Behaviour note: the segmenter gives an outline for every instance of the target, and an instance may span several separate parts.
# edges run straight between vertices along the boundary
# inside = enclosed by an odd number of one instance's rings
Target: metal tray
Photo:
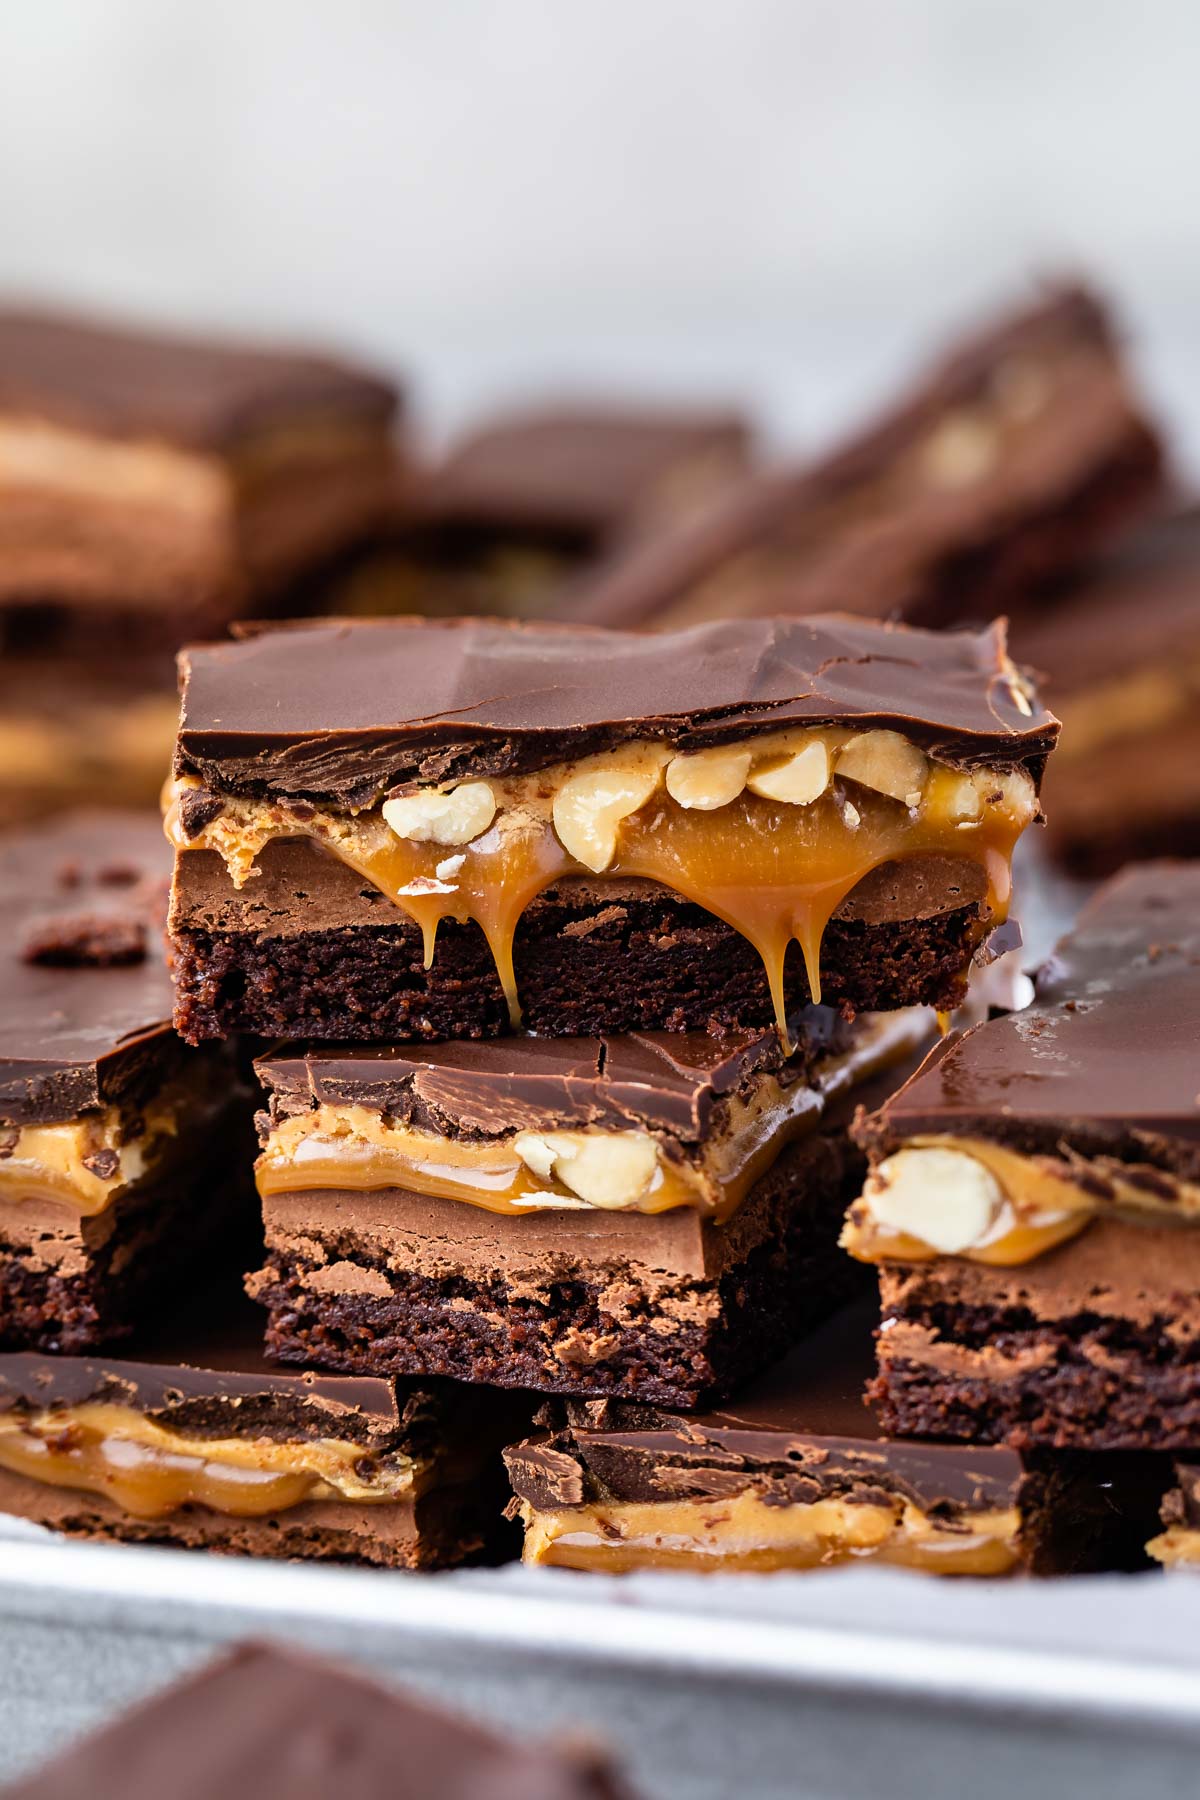
[[[330,1651],[512,1731],[587,1733],[614,1744],[647,1800],[804,1796],[817,1800],[977,1800],[1086,1793],[1090,1800],[1195,1794],[1200,1763],[1200,1584],[1186,1574],[1084,1579],[1054,1583],[950,1582],[865,1567],[777,1577],[593,1576],[520,1568],[434,1577],[263,1563],[152,1549],[63,1544],[32,1530],[0,1538],[0,1774],[8,1776],[235,1638],[265,1635]]]

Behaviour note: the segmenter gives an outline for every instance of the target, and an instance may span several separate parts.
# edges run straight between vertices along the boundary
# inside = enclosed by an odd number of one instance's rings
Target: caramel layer
[[[1147,1543],[1146,1548],[1148,1554],[1164,1566],[1192,1569],[1200,1569],[1200,1530],[1180,1525],[1173,1525]]]
[[[322,1105],[275,1124],[255,1168],[260,1195],[328,1189],[376,1190],[394,1188],[463,1202],[511,1216],[539,1208],[588,1208],[659,1213],[688,1205],[720,1221],[729,1218],[787,1145],[816,1127],[830,1099],[892,1063],[928,1035],[927,1013],[917,1009],[860,1021],[861,1035],[852,1050],[829,1059],[809,1083],[783,1088],[774,1077],[763,1077],[747,1100],[732,1099],[728,1129],[691,1160],[669,1156],[660,1140],[646,1130],[520,1131],[489,1139],[453,1139],[397,1124],[364,1107]]]
[[[758,1572],[808,1569],[868,1559],[943,1574],[990,1576],[1008,1574],[1019,1566],[1020,1514],[1014,1509],[964,1514],[961,1529],[950,1530],[910,1503],[897,1501],[894,1506],[829,1499],[783,1506],[769,1505],[748,1489],[730,1499],[668,1501],[645,1503],[609,1502],[546,1512],[521,1504],[525,1532],[524,1562],[620,1574],[646,1568]]]
[[[947,1136],[914,1137],[871,1173],[862,1196],[851,1207],[840,1242],[853,1256],[865,1262],[923,1262],[950,1254],[990,1265],[1011,1266],[1027,1262],[1082,1232],[1096,1218],[1104,1215],[1189,1225],[1200,1221],[1200,1187],[1160,1170],[1101,1157],[1076,1159],[1026,1156],[985,1140]]]
[[[19,1127],[12,1149],[0,1158],[0,1204],[52,1202],[69,1208],[84,1218],[98,1215],[157,1165],[183,1133],[192,1139],[228,1104],[228,1066],[211,1064],[204,1081],[197,1066],[168,1084],[141,1109],[134,1129],[119,1107],[109,1107],[68,1121]]]
[[[177,1434],[120,1404],[86,1403],[74,1407],[30,1414],[9,1413],[0,1420],[0,1467],[36,1482],[104,1495],[136,1518],[161,1518],[192,1504],[237,1517],[257,1517],[311,1501],[343,1501],[361,1505],[393,1502],[414,1496],[422,1470],[409,1459],[397,1455],[376,1463],[361,1445],[334,1439],[279,1441],[263,1437],[248,1439],[197,1439]]]
[[[346,815],[229,797],[221,814],[189,839],[182,830],[177,789],[167,812],[167,831],[177,848],[210,848],[222,855],[236,887],[252,877],[258,851],[275,838],[301,836],[320,843],[382,892],[423,930],[426,966],[431,963],[441,919],[476,922],[489,943],[515,1026],[520,1016],[513,966],[513,939],[522,912],[539,893],[568,876],[649,879],[713,913],[750,941],[761,957],[784,1034],[783,961],[793,939],[802,946],[812,999],[820,1001],[820,945],[829,920],[858,883],[884,863],[931,854],[964,857],[984,868],[991,922],[1000,922],[1008,912],[1012,847],[1037,810],[1032,785],[1024,771],[978,771],[969,775],[932,762],[892,732],[783,732],[719,750],[720,760],[696,769],[697,758],[673,757],[665,745],[639,742],[585,762],[506,781],[473,781],[384,803],[411,835],[399,836],[378,809]]]

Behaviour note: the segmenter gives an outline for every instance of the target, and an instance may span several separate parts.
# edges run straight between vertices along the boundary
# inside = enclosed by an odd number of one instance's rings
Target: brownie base
[[[861,1173],[856,1153],[839,1140],[821,1139],[786,1155],[726,1227],[712,1227],[710,1273],[665,1274],[629,1259],[602,1268],[579,1259],[534,1276],[453,1265],[453,1246],[439,1245],[440,1274],[405,1268],[351,1230],[295,1237],[288,1246],[270,1246],[264,1269],[248,1283],[254,1298],[268,1308],[267,1351],[283,1362],[311,1363],[350,1373],[429,1375],[551,1393],[624,1398],[686,1408],[727,1394],[866,1285],[866,1271],[839,1252],[837,1238],[848,1192]],[[744,1231],[746,1208],[763,1207],[750,1247],[722,1262],[721,1235]],[[330,1291],[323,1278],[332,1267],[352,1277],[347,1291]],[[792,1156],[804,1179],[791,1179]]]
[[[878,1374],[868,1388],[868,1398],[888,1435],[950,1438],[1031,1447],[1157,1451],[1186,1448],[1200,1442],[1200,1337],[1181,1338],[1170,1316],[1141,1323],[1082,1312],[1053,1321],[1025,1309],[915,1302],[899,1307],[888,1305],[889,1330],[881,1338]],[[931,1350],[930,1360],[902,1353],[904,1339],[897,1327],[915,1327]],[[974,1370],[949,1369],[937,1360],[937,1344],[951,1344],[977,1366]]]
[[[174,929],[175,1029],[191,1044],[241,1031],[266,1036],[366,1042],[496,1036],[509,1030],[508,1014],[490,953],[477,926],[442,922],[432,969],[424,969],[419,932],[407,924],[352,927],[284,936]],[[517,931],[514,962],[525,1028],[542,1036],[591,1035],[649,1030],[751,1029],[770,1025],[774,1014],[761,961],[748,941],[705,910],[664,893],[602,909],[545,897],[528,910]],[[822,1000],[850,1014],[920,1005],[952,1011],[964,998],[969,960],[985,929],[985,908],[974,903],[931,916],[889,923],[834,918],[827,929],[822,950]],[[784,967],[788,1009],[808,1004],[810,996],[800,948],[792,944]]]

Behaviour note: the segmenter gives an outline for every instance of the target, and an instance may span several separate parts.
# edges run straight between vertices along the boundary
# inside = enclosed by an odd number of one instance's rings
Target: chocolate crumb
[[[57,881],[59,886],[68,889],[74,889],[81,885],[83,877],[82,867],[77,860],[68,860],[61,864],[57,872]]]
[[[123,887],[134,886],[141,878],[142,872],[135,864],[125,861],[113,861],[100,866],[97,872],[97,879],[101,885]]]
[[[51,915],[33,923],[22,945],[22,957],[26,963],[58,967],[101,967],[137,964],[145,959],[147,934],[144,920],[123,915],[78,914],[74,915]]]
[[[119,1155],[114,1149],[105,1147],[93,1152],[82,1159],[84,1167],[99,1179],[108,1181],[119,1169]]]
[[[199,834],[207,824],[219,816],[224,809],[224,800],[205,789],[185,789],[180,798],[179,807],[180,822],[185,836],[190,840]]]

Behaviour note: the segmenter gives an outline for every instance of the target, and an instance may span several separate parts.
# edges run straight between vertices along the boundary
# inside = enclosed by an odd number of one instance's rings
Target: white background
[[[1159,396],[1185,419],[1200,402],[1200,4],[1189,0],[513,0],[11,0],[0,15],[0,286],[207,324],[332,339],[411,373],[424,416],[440,430],[491,399],[554,386],[730,396],[755,404],[779,436],[810,441],[855,412],[945,326],[1044,270],[1087,268],[1117,292]]]

